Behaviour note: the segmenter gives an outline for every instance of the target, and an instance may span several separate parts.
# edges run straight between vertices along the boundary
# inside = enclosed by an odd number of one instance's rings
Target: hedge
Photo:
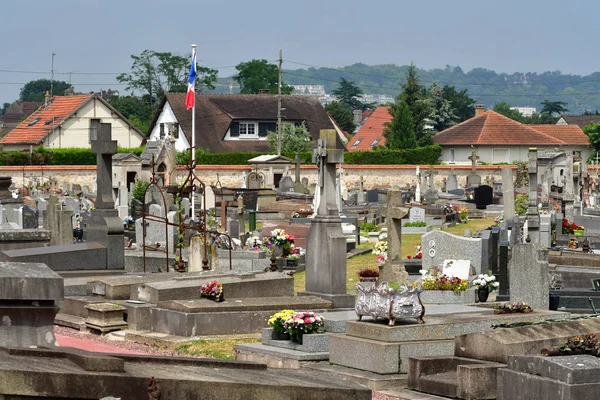
[[[5,166],[10,165],[15,166],[32,165],[96,165],[96,154],[92,153],[90,149],[78,148],[51,149],[40,147],[33,150],[31,159],[29,151],[12,151],[0,152],[0,165]],[[118,153],[133,153],[139,156],[143,150],[142,146],[135,148],[119,148]]]

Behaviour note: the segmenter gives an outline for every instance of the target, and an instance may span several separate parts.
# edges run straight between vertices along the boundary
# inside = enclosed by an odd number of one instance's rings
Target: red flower
[[[409,255],[408,254],[407,259],[411,259],[412,257],[413,256]]]
[[[422,259],[422,253],[418,253],[415,257],[418,259]]]

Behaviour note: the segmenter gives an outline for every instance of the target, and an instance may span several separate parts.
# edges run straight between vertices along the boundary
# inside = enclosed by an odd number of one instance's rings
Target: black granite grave
[[[482,185],[474,188],[474,197],[476,208],[481,210],[486,209],[487,205],[492,204],[493,202],[493,188],[487,185]]]

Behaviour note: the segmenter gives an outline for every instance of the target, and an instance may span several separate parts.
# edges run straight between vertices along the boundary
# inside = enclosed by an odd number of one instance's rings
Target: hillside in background
[[[512,106],[535,107],[539,110],[543,100],[568,102],[569,114],[580,114],[586,111],[600,110],[600,71],[584,76],[565,74],[558,71],[539,73],[497,73],[489,69],[477,68],[465,72],[459,67],[446,66],[444,69],[418,70],[418,76],[421,84],[428,86],[436,80],[443,85],[455,86],[458,90],[467,89],[470,96],[488,108],[499,102],[506,102]],[[399,82],[403,82],[408,66],[399,66],[391,64],[370,66],[362,63],[358,63],[353,65],[335,69],[329,68],[284,69],[283,76],[285,83],[293,85],[324,85],[326,92],[330,94],[341,78],[354,81],[367,94],[383,94],[395,96],[399,93]],[[221,78],[217,92],[228,93],[230,78]],[[233,86],[233,93],[237,92],[237,88]]]

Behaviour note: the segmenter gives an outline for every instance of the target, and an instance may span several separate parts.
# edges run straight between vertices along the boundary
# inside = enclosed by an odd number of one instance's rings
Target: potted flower
[[[358,271],[359,281],[362,282],[376,282],[378,277],[379,277],[379,271],[378,269],[370,268],[363,268]]]
[[[294,236],[290,235],[283,229],[276,229],[271,232],[271,236],[267,237],[263,240],[263,246],[267,248],[277,256],[287,257],[291,253],[292,246],[295,242]]]
[[[585,230],[584,226],[577,226],[577,228],[573,230],[574,235],[576,236],[580,236],[580,237],[584,235]]]
[[[262,250],[263,243],[261,239],[257,236],[251,236],[253,237],[249,237],[246,241],[246,245],[249,251],[250,250],[258,251]]]
[[[289,267],[297,267],[298,264],[299,254],[291,254],[287,256],[286,261],[286,265]]]
[[[372,253],[373,254],[377,255],[381,255],[385,254],[387,256],[388,247],[388,243],[387,240],[381,240],[376,243],[373,248]]]
[[[473,295],[472,291],[467,291],[469,284],[468,280],[461,279],[457,277],[452,277],[436,271],[433,274],[425,270],[421,270],[422,277],[420,282],[416,282],[412,285],[416,287],[420,284],[424,290],[420,296],[423,303],[444,304],[468,304],[473,302]]]
[[[219,302],[224,301],[223,288],[222,284],[215,280],[211,280],[208,284],[202,285],[200,292],[202,298],[207,298],[214,301]]]
[[[271,316],[268,321],[268,326],[273,329],[272,339],[277,340],[290,340],[290,335],[286,330],[284,326],[285,321],[291,316],[295,314],[295,310],[285,309]]]
[[[468,210],[464,205],[459,208],[458,213],[462,223],[467,223],[468,217]]]
[[[131,231],[135,231],[135,219],[130,216],[128,216],[124,218],[124,229],[127,230]],[[82,209],[82,213],[86,211]]]
[[[480,302],[486,302],[490,293],[497,289],[499,285],[494,275],[480,274],[472,281],[472,285],[477,288],[478,298]]]
[[[576,237],[573,237],[569,240],[568,247],[572,249],[577,249],[578,247],[578,241]]]
[[[317,332],[320,328],[324,326],[324,322],[322,317],[318,316],[313,312],[299,312],[292,315],[285,321],[284,326],[285,330],[289,333],[292,341],[302,344],[302,336],[305,334],[309,334]]]

